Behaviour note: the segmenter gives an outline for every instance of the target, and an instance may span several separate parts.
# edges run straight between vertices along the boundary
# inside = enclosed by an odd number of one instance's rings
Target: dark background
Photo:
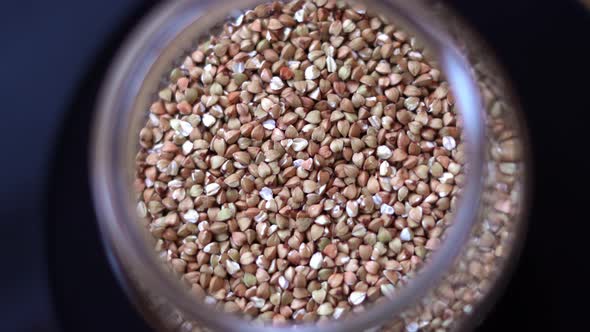
[[[0,13],[0,39],[3,43],[0,53],[0,137],[2,144],[0,174],[0,251],[2,255],[0,279],[0,331],[145,331],[147,327],[129,304],[111,274],[98,237],[88,191],[87,164],[89,125],[95,95],[109,61],[127,32],[154,2],[133,0],[73,1],[3,1]],[[521,259],[505,292],[479,330],[484,331],[528,330],[539,331],[586,330],[584,291],[588,280],[584,271],[587,259],[578,259],[587,249],[588,212],[584,209],[588,194],[586,179],[589,168],[584,156],[588,150],[588,125],[583,116],[589,111],[590,14],[576,1],[550,1],[508,0],[482,1],[448,0],[486,39],[511,77],[522,103],[532,139],[534,178],[529,232]]]

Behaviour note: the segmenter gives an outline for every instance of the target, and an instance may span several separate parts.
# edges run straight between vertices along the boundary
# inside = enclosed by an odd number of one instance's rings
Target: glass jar
[[[447,331],[473,328],[482,318],[502,289],[523,241],[525,224],[524,216],[527,181],[526,129],[505,76],[481,41],[452,13],[440,3],[431,1],[363,0],[368,11],[379,13],[415,36],[424,55],[439,66],[452,86],[462,123],[467,167],[461,196],[454,204],[454,216],[444,234],[442,244],[424,267],[388,300],[378,302],[360,314],[354,314],[322,324],[320,329],[337,331],[371,329],[394,331]],[[237,316],[220,312],[191,297],[162,262],[166,255],[155,255],[154,240],[145,230],[145,221],[138,220],[135,212],[136,200],[133,190],[135,156],[138,146],[138,134],[147,117],[149,106],[164,83],[168,73],[195,47],[224,23],[228,17],[236,17],[266,0],[227,0],[205,1],[178,0],[160,4],[141,23],[127,40],[114,61],[101,91],[94,124],[91,175],[95,205],[104,242],[114,272],[145,318],[156,328],[163,331],[236,330],[248,331],[293,328],[316,331],[320,325],[306,324],[269,327],[253,324]]]

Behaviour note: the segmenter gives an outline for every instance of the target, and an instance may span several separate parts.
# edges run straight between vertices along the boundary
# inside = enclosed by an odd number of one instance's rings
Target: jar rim
[[[152,70],[156,62],[161,61],[160,52],[170,48],[181,34],[186,34],[189,28],[198,22],[199,26],[212,26],[223,20],[224,15],[235,10],[235,2],[231,0],[201,1],[179,0],[159,4],[140,24],[126,41],[108,72],[99,95],[92,135],[91,156],[91,182],[95,207],[102,235],[114,248],[112,256],[128,255],[145,267],[142,276],[146,285],[156,287],[159,293],[165,294],[190,318],[216,328],[252,331],[264,329],[270,331],[278,327],[244,324],[244,320],[235,315],[224,314],[223,319],[219,319],[220,312],[197,301],[181,288],[180,283],[169,273],[160,268],[156,256],[131,221],[135,219],[129,195],[129,170],[124,169],[128,155],[121,149],[130,127],[130,116],[136,105],[136,99],[145,79]],[[443,23],[433,16],[424,17],[428,11],[422,1],[384,0],[363,0],[362,3],[376,12],[387,13],[403,26],[404,30],[410,30],[433,51],[453,89],[463,122],[463,133],[467,147],[466,155],[469,166],[461,197],[455,210],[452,225],[445,232],[446,238],[430,259],[408,283],[398,290],[394,299],[368,307],[359,319],[336,319],[321,325],[322,330],[336,331],[343,329],[357,330],[385,321],[414,303],[437,283],[450,268],[467,240],[475,220],[482,187],[481,180],[484,172],[485,128],[481,112],[483,103],[480,92],[469,70],[469,64],[442,27]],[[252,8],[256,5],[268,1],[252,0],[240,0],[239,5],[244,8]],[[298,329],[312,329],[318,325],[303,324],[297,325]],[[355,318],[359,315],[349,315]]]

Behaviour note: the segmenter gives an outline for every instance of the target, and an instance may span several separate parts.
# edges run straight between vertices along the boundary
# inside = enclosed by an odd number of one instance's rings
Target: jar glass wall
[[[381,327],[390,331],[453,330],[472,327],[481,318],[498,293],[523,240],[523,216],[526,182],[525,129],[509,86],[490,54],[475,36],[447,8],[437,3],[390,0],[376,1],[363,1],[369,12],[379,13],[416,37],[416,45],[429,60],[439,66],[452,86],[463,128],[466,168],[461,198],[453,202],[454,217],[448,222],[453,225],[445,231],[439,248],[424,267],[388,300],[378,302],[361,314],[355,314],[321,325],[322,330],[356,330]],[[132,191],[139,132],[146,121],[150,104],[156,97],[171,69],[180,64],[184,57],[231,17],[235,17],[265,1],[245,0],[190,1],[183,0],[162,4],[150,13],[125,43],[114,62],[102,90],[97,108],[92,150],[92,181],[96,208],[104,241],[114,270],[141,312],[157,329],[190,331],[204,328],[246,330],[271,329],[248,323],[240,317],[220,312],[192,297],[167,268],[165,251],[158,258],[154,250],[155,240],[145,231],[146,221],[138,220],[135,211],[136,197]],[[301,324],[297,329],[317,329],[315,324]]]

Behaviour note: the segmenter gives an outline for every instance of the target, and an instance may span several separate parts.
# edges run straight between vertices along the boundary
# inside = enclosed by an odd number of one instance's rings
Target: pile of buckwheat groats
[[[218,35],[212,36],[170,73],[169,83],[159,92],[159,99],[152,104],[146,126],[140,131],[135,184],[139,199],[138,214],[150,221],[149,230],[157,240],[156,250],[163,252],[173,268],[196,294],[230,312],[242,312],[254,318],[276,321],[337,318],[346,312],[363,310],[363,305],[384,296],[394,296],[394,289],[415,271],[431,251],[437,248],[462,180],[463,153],[453,100],[439,70],[430,66],[411,36],[361,9],[333,0],[306,0],[260,5],[224,27]]]

